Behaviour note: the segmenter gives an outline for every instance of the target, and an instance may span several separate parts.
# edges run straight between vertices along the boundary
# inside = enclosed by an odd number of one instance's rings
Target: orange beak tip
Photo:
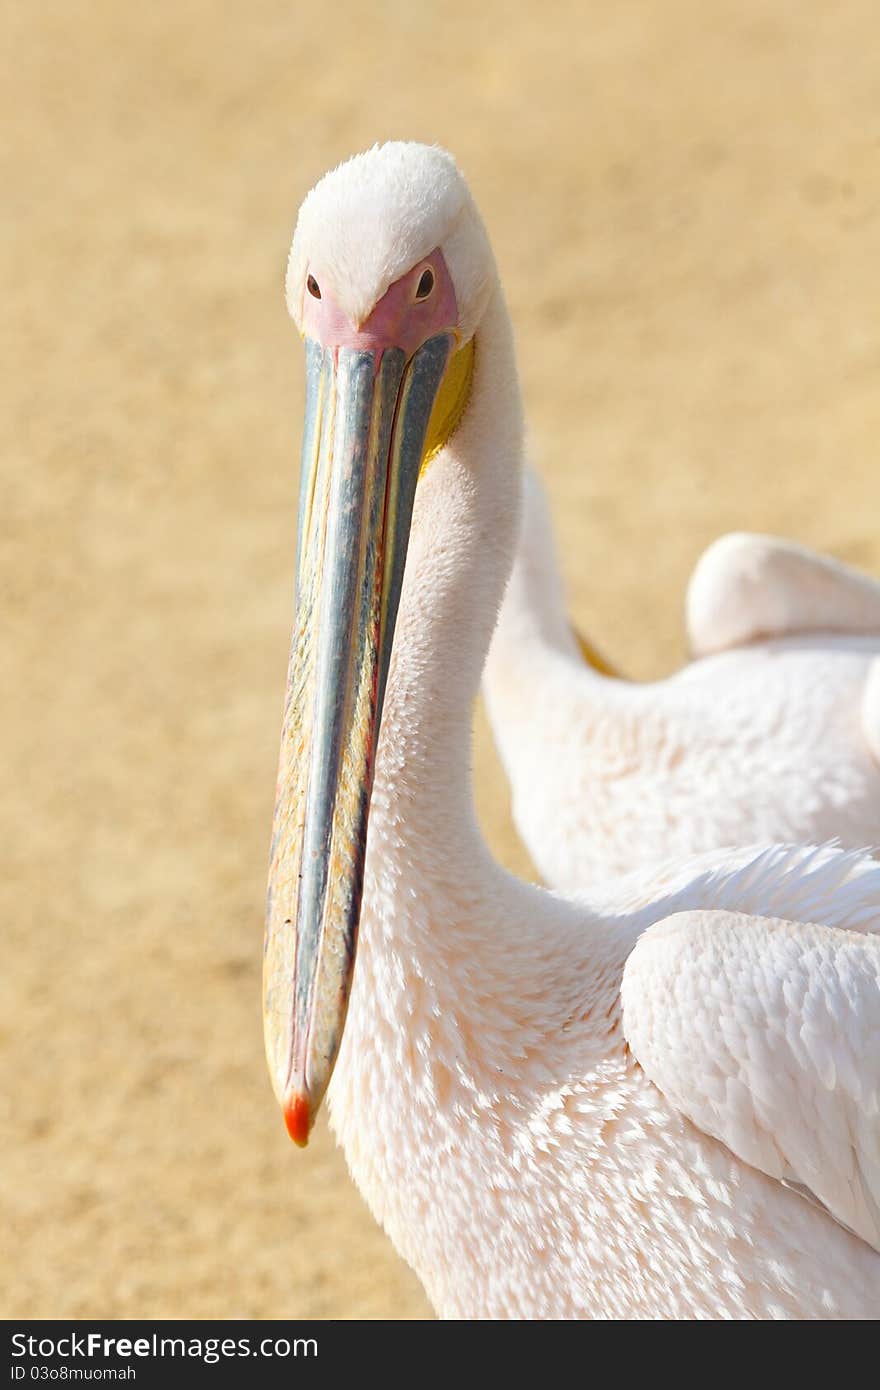
[[[285,1123],[289,1136],[298,1147],[303,1148],[307,1146],[311,1124],[311,1119],[309,1103],[303,1096],[293,1096],[288,1100],[283,1109]]]

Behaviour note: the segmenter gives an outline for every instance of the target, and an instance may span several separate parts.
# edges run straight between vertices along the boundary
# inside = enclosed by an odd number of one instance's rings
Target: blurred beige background
[[[5,685],[2,900],[4,1085],[3,1228],[12,1238],[0,1299],[3,1316],[422,1317],[430,1312],[420,1290],[364,1209],[323,1126],[305,1155],[291,1147],[273,1101],[262,1057],[259,975],[264,883],[292,593],[296,466],[302,398],[301,348],[281,300],[285,253],[300,198],[326,166],[379,138],[409,136],[449,145],[469,176],[490,228],[515,317],[535,455],[551,487],[577,623],[635,675],[661,674],[679,662],[681,592],[702,545],[731,526],[779,530],[880,573],[880,21],[875,0],[610,0],[530,5],[466,0],[299,4],[287,0],[11,1],[4,40],[2,379]],[[527,873],[508,820],[504,787],[478,716],[476,763],[481,814],[496,853]]]

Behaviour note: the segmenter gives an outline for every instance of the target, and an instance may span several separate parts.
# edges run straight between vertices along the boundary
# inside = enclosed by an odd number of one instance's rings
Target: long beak
[[[291,649],[272,844],[264,964],[264,1018],[266,1051],[274,1088],[293,1140],[303,1145],[330,1078],[340,1044],[350,992],[360,914],[369,809],[376,750],[416,489],[430,415],[452,346],[452,335],[441,334],[425,343],[408,362],[399,348],[376,353],[306,342],[307,392],[301,482],[295,623]]]

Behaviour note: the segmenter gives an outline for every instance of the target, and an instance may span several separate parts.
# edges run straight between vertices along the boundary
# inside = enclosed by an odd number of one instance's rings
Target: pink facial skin
[[[309,274],[317,283],[322,297],[316,298],[305,286],[302,317],[304,335],[328,347],[346,347],[379,353],[390,348],[401,348],[409,358],[429,339],[439,333],[455,330],[459,321],[455,291],[442,253],[438,248],[390,286],[363,324],[353,323],[338,306],[329,290],[323,286],[318,268],[311,268]],[[430,293],[422,300],[415,297],[424,272],[429,269],[434,273],[434,283]]]

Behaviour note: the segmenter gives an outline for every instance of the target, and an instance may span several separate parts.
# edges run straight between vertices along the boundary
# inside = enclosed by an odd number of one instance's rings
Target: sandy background
[[[721,530],[744,525],[796,536],[880,573],[880,21],[875,0],[605,0],[601,3],[293,3],[289,0],[15,1],[5,7],[2,167],[3,699],[3,1096],[2,1223],[5,1234],[2,1315],[425,1317],[425,1298],[364,1209],[323,1126],[305,1156],[290,1146],[272,1098],[262,1056],[259,973],[265,870],[290,614],[302,373],[300,344],[282,308],[283,262],[299,199],[327,165],[380,137],[409,136],[448,144],[468,173],[491,230],[515,317],[535,450],[552,492],[577,622],[634,674],[662,673],[679,661],[681,590],[700,548]],[[476,754],[481,815],[498,855],[526,869],[508,822],[504,787],[479,718]]]

